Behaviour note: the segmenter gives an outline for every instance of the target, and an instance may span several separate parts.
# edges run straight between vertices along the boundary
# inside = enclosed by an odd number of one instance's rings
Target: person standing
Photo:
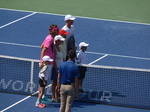
[[[73,104],[74,97],[77,98],[78,98],[78,83],[79,73],[78,66],[76,66],[74,62],[73,62],[76,56],[76,52],[74,50],[70,50],[68,54],[68,56],[69,60],[61,63],[60,67],[58,71],[58,81],[57,90],[60,91],[61,103],[60,109],[59,112],[71,112],[72,102]]]
[[[52,59],[48,56],[44,56],[42,59],[43,67],[40,68],[42,69],[46,66],[47,69],[41,72],[40,70],[39,75],[39,91],[38,98],[36,102],[36,106],[42,108],[44,108],[46,106],[43,102],[42,104],[42,97],[45,92],[45,86],[47,85],[47,81],[49,77],[49,68],[50,70],[49,66],[51,66],[48,64],[54,60]]]
[[[63,54],[63,61],[66,61],[66,56],[67,52],[66,43],[67,42],[63,41],[60,46],[61,46],[60,49]],[[61,29],[59,32],[59,36],[60,35],[65,39],[66,39],[66,35],[70,34],[64,30]]]
[[[60,49],[62,49],[60,47],[61,43],[65,40],[61,35],[56,35],[54,39],[54,64],[52,70],[51,80],[53,81],[53,86],[52,90],[53,88],[52,92],[53,96],[52,97],[52,101],[59,102],[59,94],[56,90],[57,82],[58,70],[60,66],[60,65],[63,61],[63,54]]]
[[[73,16],[69,14],[65,16],[64,20],[66,23],[64,27],[62,29],[69,33],[66,37],[65,41],[66,43],[67,51],[67,55],[70,50],[74,50],[75,46],[74,30],[74,25],[73,24],[75,19],[77,19]]]
[[[43,66],[42,59],[46,54],[48,56],[52,58],[50,59],[54,59],[54,37],[59,33],[59,29],[57,25],[52,24],[49,29],[50,34],[46,37],[44,41],[40,47],[42,50],[41,49],[40,62],[39,66],[41,66],[39,67]],[[49,68],[49,75],[51,76],[52,71],[52,67],[54,62],[50,62],[49,65],[50,65]],[[50,101],[48,98],[44,97],[44,94],[42,99],[44,103],[44,101]],[[53,87],[53,81],[52,83],[52,89]]]
[[[87,64],[87,57],[85,51],[86,51],[88,46],[90,45],[84,42],[81,42],[79,45],[79,49],[80,49],[79,53],[77,55],[77,64]],[[88,69],[84,66],[79,66],[80,75],[79,80],[79,92],[83,93],[84,91],[82,87],[83,79],[85,78],[85,74],[87,70]]]

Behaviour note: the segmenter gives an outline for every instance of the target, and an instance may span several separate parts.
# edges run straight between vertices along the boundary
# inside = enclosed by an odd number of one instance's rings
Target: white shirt
[[[77,63],[83,64],[87,64],[87,57],[85,52],[81,51],[79,51],[79,53],[77,55]]]
[[[63,54],[63,60],[67,60],[66,59],[67,51],[66,53],[67,49],[66,46],[66,42],[63,42],[60,46],[60,50]]]
[[[66,35],[66,39],[65,39],[67,51],[66,50],[67,54],[69,50],[74,48],[75,44],[74,46],[75,42],[74,33],[74,27],[75,26],[71,25],[71,28],[69,28],[65,25],[62,29],[66,31],[66,32],[70,32],[68,33],[70,34]],[[73,37],[73,40],[70,38]],[[71,40],[70,41],[70,39],[71,39]]]
[[[71,28],[69,28],[65,25],[62,29],[66,31],[66,32],[70,32],[69,33],[66,38],[65,41],[67,38],[68,37],[72,37],[70,36],[74,35],[74,27],[75,26],[71,25]]]
[[[60,53],[55,47],[56,51],[56,57],[55,61],[57,66],[57,68],[59,68],[61,63],[63,62],[63,54],[60,50]]]

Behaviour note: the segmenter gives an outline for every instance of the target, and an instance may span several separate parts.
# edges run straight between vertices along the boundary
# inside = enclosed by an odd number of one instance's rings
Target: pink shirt
[[[46,47],[47,48],[45,52],[44,53],[44,57],[45,55],[50,56],[51,59],[54,59],[54,38],[50,35],[48,35],[45,39],[43,43],[43,47]],[[53,62],[49,63],[52,64],[53,64]]]

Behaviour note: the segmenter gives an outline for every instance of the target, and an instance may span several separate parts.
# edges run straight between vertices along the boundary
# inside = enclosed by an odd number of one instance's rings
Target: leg
[[[41,103],[41,100],[43,95],[45,91],[45,87],[39,87],[39,91],[38,98],[38,102]]]
[[[75,89],[73,85],[69,85],[71,86],[68,86],[68,93],[67,97],[66,108],[65,112],[71,112],[71,109],[72,105],[75,95]]]
[[[63,85],[61,85],[60,94],[61,101],[60,105],[60,109],[59,112],[65,112],[66,106],[67,92],[66,94],[65,86]]]
[[[57,82],[58,81],[52,81],[52,99],[56,98],[55,97],[55,93]]]

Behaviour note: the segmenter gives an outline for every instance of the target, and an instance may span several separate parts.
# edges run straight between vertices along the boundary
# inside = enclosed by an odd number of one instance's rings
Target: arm
[[[60,86],[61,88],[60,79],[61,74],[59,72],[58,74],[57,83],[57,87],[56,87],[58,91],[59,93],[60,91]]]
[[[77,55],[77,64],[80,64],[81,60],[81,56],[79,52]]]
[[[53,65],[55,69],[56,73],[58,73],[58,68],[56,62],[56,58],[57,52],[55,47],[54,50],[54,65]]]
[[[43,47],[41,52],[40,59],[40,65],[39,65],[41,68],[42,64],[42,59],[47,48],[45,47]]]
[[[40,47],[42,49],[44,45],[43,42]]]

